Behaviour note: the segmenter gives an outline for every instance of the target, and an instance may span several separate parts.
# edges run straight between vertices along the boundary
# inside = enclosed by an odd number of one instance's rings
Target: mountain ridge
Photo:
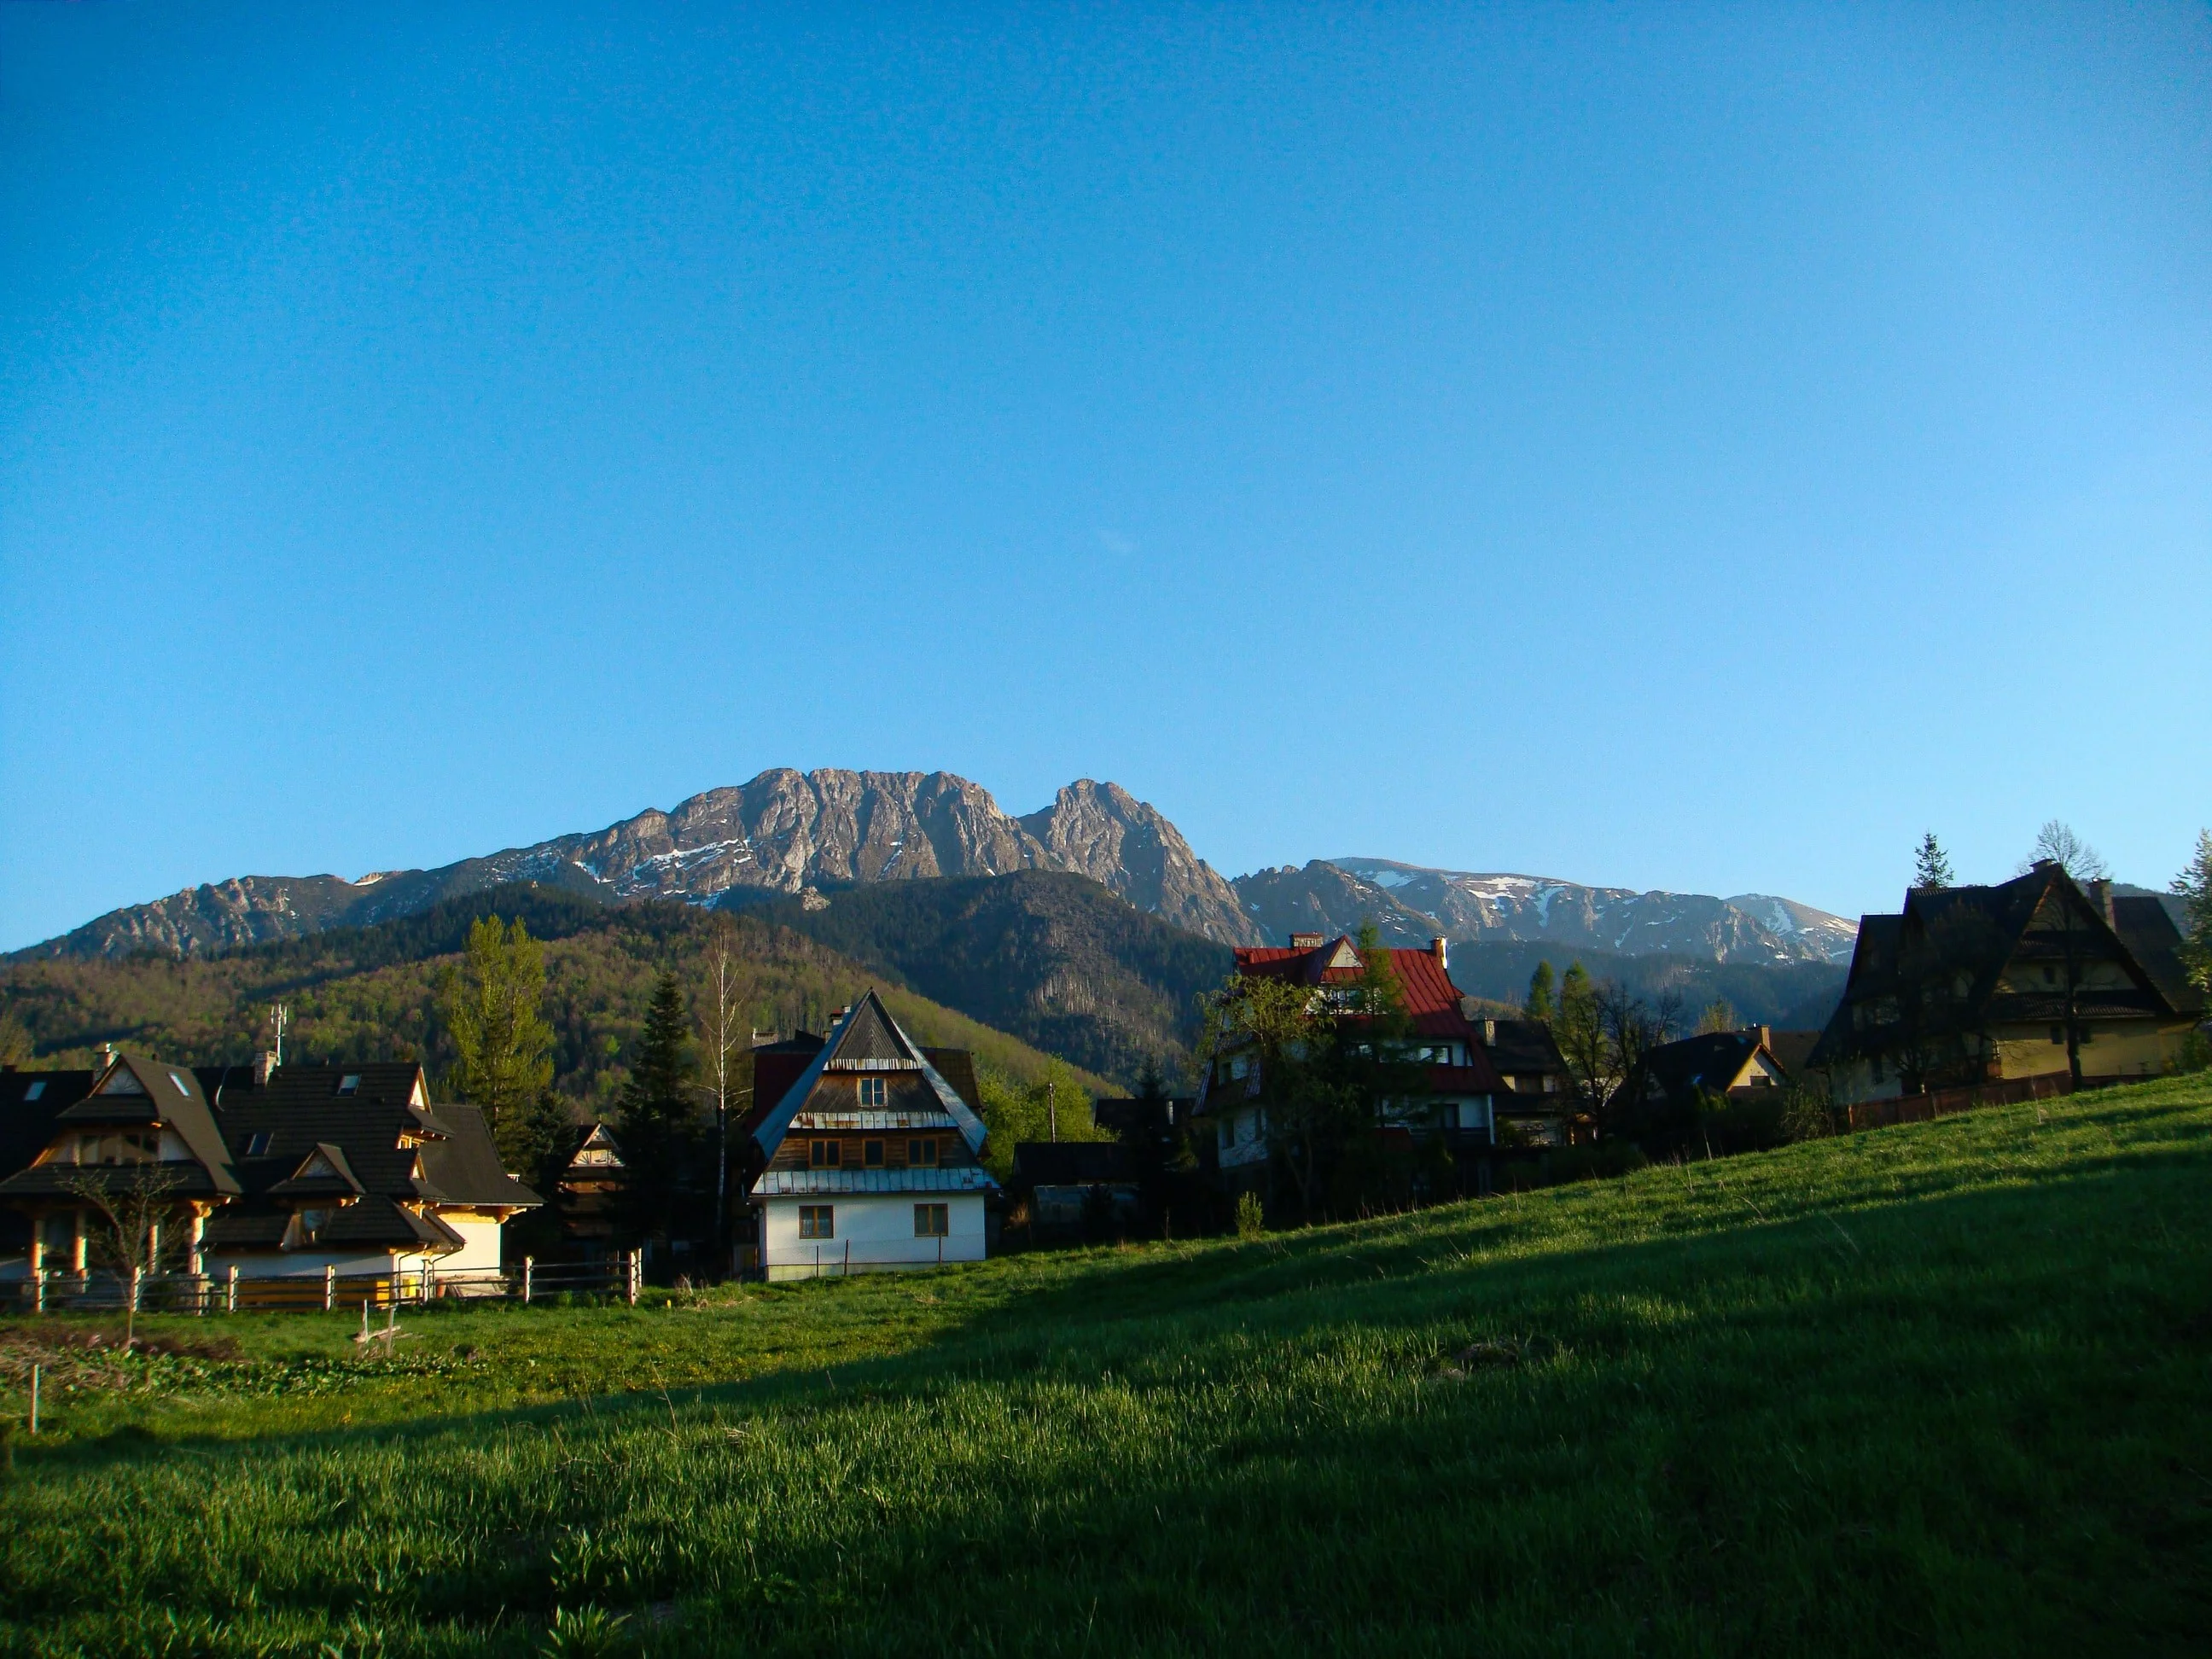
[[[1712,896],[1596,886],[1515,873],[1457,871],[1368,857],[1348,857],[1257,872],[1232,883],[1249,915],[1271,936],[1293,931],[1352,932],[1370,920],[1387,943],[1411,946],[1438,936],[1460,944],[1520,940],[1624,955],[1674,954],[1729,963],[1848,962],[1856,939],[1856,924],[1794,901],[1765,895]]]
[[[1050,805],[1020,819],[1006,813],[981,786],[951,774],[770,769],[744,785],[705,790],[666,810],[652,807],[595,832],[574,833],[428,870],[376,871],[351,882],[336,875],[236,877],[106,913],[68,933],[8,954],[5,961],[155,951],[188,958],[339,927],[366,927],[416,914],[443,900],[526,880],[609,902],[663,897],[703,906],[804,891],[807,887],[1048,869],[1087,876],[1138,907],[1222,943],[1259,942],[1229,883],[1198,857],[1166,817],[1115,784],[1081,780],[1061,789]]]
[[[367,927],[420,913],[441,902],[524,880],[606,902],[654,898],[734,908],[818,889],[1043,870],[1085,876],[1140,910],[1222,945],[1278,942],[1291,931],[1352,932],[1370,919],[1393,944],[1534,939],[1562,948],[1708,956],[1717,962],[1848,961],[1853,923],[1776,896],[1644,893],[1516,874],[1453,871],[1366,856],[1274,867],[1228,880],[1200,858],[1166,816],[1115,783],[1079,779],[1033,813],[1009,815],[982,787],[951,773],[778,769],[605,825],[429,869],[380,870],[350,881],[335,875],[235,877],[108,912],[65,933],[7,954],[4,961],[154,952],[190,958],[338,927]]]

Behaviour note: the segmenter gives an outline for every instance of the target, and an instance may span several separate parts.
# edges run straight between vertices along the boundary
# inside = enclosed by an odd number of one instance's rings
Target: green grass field
[[[0,1501],[0,1651],[49,1654],[999,1653],[2205,1653],[2212,1644],[2212,1085],[2166,1082],[1279,1238],[1018,1257],[933,1276],[777,1287],[662,1306],[421,1314],[395,1360],[362,1357],[342,1316],[149,1321],[153,1332],[208,1351],[115,1360],[62,1341],[92,1328],[64,1319],[0,1324],[11,1389],[34,1347],[60,1370],[50,1436],[15,1441]]]

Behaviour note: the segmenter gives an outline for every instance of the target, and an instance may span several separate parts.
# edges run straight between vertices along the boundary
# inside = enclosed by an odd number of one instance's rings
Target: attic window
[[[179,1091],[188,1096],[192,1092],[191,1085],[179,1071],[173,1068],[168,1072],[171,1079]]]
[[[264,1156],[269,1152],[273,1138],[272,1132],[260,1131],[248,1135],[245,1148],[245,1157],[254,1158]]]
[[[859,1102],[861,1108],[880,1108],[885,1105],[887,1094],[886,1079],[881,1077],[863,1077],[858,1079]]]
[[[338,1085],[337,1092],[342,1096],[354,1095],[357,1092],[361,1080],[361,1075],[349,1073],[342,1076]]]
[[[23,1098],[27,1103],[39,1100],[43,1095],[46,1086],[46,1079],[41,1079],[31,1082],[26,1090]]]

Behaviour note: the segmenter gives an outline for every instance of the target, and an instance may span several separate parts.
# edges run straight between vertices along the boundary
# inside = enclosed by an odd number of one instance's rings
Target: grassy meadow
[[[113,1321],[0,1321],[0,1364],[18,1424],[0,1491],[0,1651],[27,1654],[1159,1653],[1558,1654],[2198,1652],[2212,1650],[2212,1082],[2178,1079],[1251,1243],[1213,1241],[1005,1258],[973,1269],[662,1298],[647,1306],[418,1313],[390,1360],[362,1352],[343,1315],[145,1321],[168,1352],[119,1358],[86,1341]],[[22,1437],[21,1376],[32,1357],[55,1368],[47,1435]]]

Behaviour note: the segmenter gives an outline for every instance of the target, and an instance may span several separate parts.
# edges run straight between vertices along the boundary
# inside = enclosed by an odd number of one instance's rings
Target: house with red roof
[[[1505,1087],[1485,1049],[1479,1027],[1465,1012],[1467,999],[1449,977],[1447,940],[1436,938],[1426,950],[1390,948],[1383,952],[1400,993],[1411,1026],[1405,1058],[1422,1064],[1429,1091],[1376,1131],[1385,1136],[1437,1137],[1457,1161],[1495,1146],[1495,1102]],[[1192,1116],[1201,1161],[1231,1191],[1264,1188],[1272,1148],[1263,1077],[1256,1059],[1245,1044],[1224,1043],[1204,1074]],[[1347,991],[1360,981],[1366,969],[1358,947],[1349,937],[1293,933],[1286,947],[1238,947],[1234,955],[1239,976],[1274,978],[1311,988],[1317,999]]]

